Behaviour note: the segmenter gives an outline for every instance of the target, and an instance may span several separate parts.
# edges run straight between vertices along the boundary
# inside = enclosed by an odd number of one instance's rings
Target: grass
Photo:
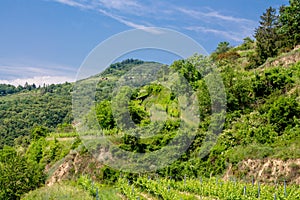
[[[121,199],[121,195],[118,195],[118,191],[115,189],[111,187],[110,187],[106,186],[108,187],[103,187],[99,189],[99,197],[100,199],[111,200],[116,200]]]
[[[30,192],[25,195],[25,196],[20,199],[25,200],[46,200],[44,199],[51,200],[61,200],[65,199],[80,200],[91,200],[95,199],[91,196],[90,196],[88,192],[73,186],[71,186],[67,184],[59,183],[58,185],[58,183],[51,186],[46,186]]]
[[[296,159],[300,157],[300,138],[299,136],[295,136],[292,138],[283,138],[279,139],[272,144],[267,145],[265,144],[257,144],[255,143],[244,146],[243,145],[237,146],[229,150],[226,154],[228,158],[231,163],[237,163],[243,160],[250,159],[262,159],[267,157],[275,159],[287,160],[290,159]]]
[[[74,132],[53,132],[55,133],[50,133],[48,137],[51,138],[49,137],[55,138],[53,137],[57,138],[61,138],[74,137],[78,136],[78,133]]]

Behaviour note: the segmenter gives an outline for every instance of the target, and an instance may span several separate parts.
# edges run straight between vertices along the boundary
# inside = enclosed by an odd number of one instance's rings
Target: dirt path
[[[75,137],[63,137],[61,138],[56,138],[56,140],[61,141],[70,141],[75,140]],[[47,137],[46,139],[47,141],[51,141],[54,140],[55,137]]]
[[[155,198],[152,196],[148,194],[144,193],[140,193],[140,195],[144,197],[145,199],[152,200],[157,200],[157,198]]]
[[[117,195],[120,199],[125,200],[127,200],[127,198],[123,195],[119,193],[117,193]]]
[[[55,138],[59,141],[69,141],[74,140],[77,138],[75,137],[57,137]],[[99,138],[100,137],[94,136],[82,136],[79,138],[86,140],[91,140]],[[53,136],[49,137],[47,137],[46,140],[49,141],[54,140],[55,137]]]
[[[200,200],[218,200],[218,199],[211,197],[202,197],[196,194],[192,193],[191,193],[180,191],[179,193],[187,195],[190,195],[195,197]]]

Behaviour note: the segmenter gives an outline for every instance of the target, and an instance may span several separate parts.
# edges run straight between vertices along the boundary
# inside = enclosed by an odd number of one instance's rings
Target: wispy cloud
[[[137,2],[138,1],[130,0],[99,0],[99,3],[103,5],[103,6],[107,8],[120,10],[137,9],[141,9],[144,7]]]
[[[156,31],[148,28],[153,26],[168,27],[175,27],[176,30],[186,30],[193,31],[197,33],[208,34],[212,33],[221,37],[235,41],[240,41],[247,36],[251,35],[256,25],[255,21],[232,15],[228,15],[208,7],[203,7],[193,8],[186,6],[181,6],[175,5],[167,1],[160,1],[156,0],[148,1],[126,0],[52,0],[60,3],[74,7],[96,11],[125,25],[132,28],[145,29],[145,31],[154,32]]]
[[[136,23],[118,15],[111,12],[109,12],[101,8],[101,6],[105,8],[110,8],[124,11],[125,10],[136,8],[143,8],[136,2],[131,0],[127,1],[127,0],[122,1],[116,0],[108,1],[110,0],[87,1],[83,1],[79,2],[75,0],[53,0],[56,2],[64,4],[69,6],[76,7],[83,9],[91,10],[96,11],[119,22],[129,27],[138,29],[142,29],[148,32],[154,33],[155,34],[159,34],[160,32],[152,28],[150,28],[154,26],[149,26],[142,24]]]
[[[191,26],[189,27],[185,27],[186,30],[194,31],[199,32],[206,33],[210,33],[221,36],[228,39],[238,42],[242,41],[242,38],[245,37],[241,34],[240,34],[233,32],[226,31],[214,29],[200,26]]]
[[[142,29],[148,32],[155,34],[159,34],[162,32],[158,30],[154,29],[156,28],[151,28],[154,26],[148,26],[140,24],[135,23],[131,21],[127,20],[120,16],[116,15],[114,15],[102,9],[98,9],[97,11],[107,16],[112,18],[113,19],[114,19],[123,24],[129,27],[138,29]]]
[[[0,60],[0,83],[10,84],[15,85],[23,85],[27,82],[33,84],[31,83],[35,83],[36,85],[57,83],[70,82],[75,80],[76,74],[76,69],[69,66],[60,65],[56,64],[51,64],[46,62],[30,61],[14,61],[14,62],[6,60]]]
[[[257,24],[255,21],[239,17],[228,15],[223,14],[210,8],[206,8],[202,10],[198,10],[185,8],[181,7],[175,7],[180,13],[194,19],[198,21],[198,24],[190,23],[190,26],[185,26],[184,29],[197,32],[206,33],[208,34],[211,33],[233,41],[240,42],[246,37],[251,35],[253,33],[254,29]]]
[[[69,6],[76,7],[84,9],[92,9],[93,7],[94,6],[85,3],[81,3],[77,1],[73,0],[53,0],[53,1],[64,4]]]
[[[189,16],[190,17],[200,20],[214,19],[219,20],[232,22],[241,23],[255,23],[254,21],[247,19],[231,16],[222,14],[219,12],[212,9],[210,9],[207,11],[201,11],[190,9],[185,8],[181,7],[175,7],[175,9],[184,14]]]
[[[8,84],[16,86],[20,86],[18,85],[24,86],[26,82],[27,83],[30,84],[34,84],[38,86],[40,85],[41,86],[44,84],[56,84],[68,82],[74,82],[75,80],[69,77],[63,76],[34,76],[36,77],[29,78],[25,78],[19,79],[21,78],[10,80],[1,80],[0,78],[0,84]]]
[[[35,65],[35,67],[30,66],[30,64],[26,65],[24,64],[13,64],[9,64],[3,65],[0,64],[0,83],[15,85],[15,86],[22,85],[26,83],[39,85],[48,84],[53,84],[68,82],[74,82],[76,74],[76,69],[67,66],[57,65],[50,65],[46,64],[42,65]]]

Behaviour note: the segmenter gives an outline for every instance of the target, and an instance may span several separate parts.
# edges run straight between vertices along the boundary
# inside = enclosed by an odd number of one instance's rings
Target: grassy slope
[[[299,77],[297,73],[298,67],[296,65],[285,69],[279,73],[292,74],[293,82],[278,94],[278,91],[272,90],[270,95],[252,98],[246,110],[239,104],[235,105],[233,110],[228,110],[225,127],[216,146],[212,150],[209,156],[205,158],[204,163],[207,162],[203,167],[208,169],[207,173],[214,171],[215,175],[221,173],[225,168],[224,163],[227,162],[235,164],[243,160],[250,159],[276,158],[284,160],[299,158],[300,154],[299,150],[300,148],[298,129],[291,129],[290,132],[281,132],[270,139],[270,142],[261,142],[259,138],[263,136],[256,135],[243,137],[250,133],[252,128],[257,129],[264,127],[270,127],[270,131],[274,131],[275,125],[268,122],[268,110],[264,111],[263,109],[268,109],[278,97],[286,97],[298,95],[297,89],[299,86]],[[265,76],[264,71],[255,69],[251,70],[246,70],[243,66],[247,59],[247,52],[252,50],[240,51],[241,58],[229,64],[225,62],[220,64],[219,68],[224,76],[227,76],[226,67],[232,67],[233,73],[233,79],[232,77],[233,86],[229,86],[228,95],[234,92],[247,95],[253,95],[252,87],[249,94],[242,90],[238,91],[254,80],[256,75],[263,77]],[[174,103],[169,101],[170,95],[164,88],[156,94],[151,94],[145,97],[145,87],[138,90],[138,97],[132,100],[132,104],[137,108],[146,110],[149,114],[154,105],[159,109],[165,110]],[[107,87],[107,90],[98,91],[98,100],[110,99],[110,96],[105,96],[108,91],[112,91],[114,85],[120,74],[124,74],[127,70],[123,68],[116,70],[114,68],[112,75],[110,70],[105,71],[104,75],[107,79],[100,81],[99,88]],[[146,145],[151,149],[158,149],[161,144],[173,137],[173,134],[162,133],[166,135],[158,135],[155,137],[147,139],[142,139],[140,142]],[[184,165],[192,165],[198,161],[193,158],[197,157],[198,148],[197,144],[191,148],[192,152],[186,155],[189,161],[180,161]],[[267,73],[271,73],[272,69],[279,68],[276,66],[268,66]],[[268,134],[268,130],[262,134]],[[118,143],[123,142],[119,138]],[[221,163],[214,163],[215,161],[219,161]],[[87,83],[92,79],[87,79]],[[283,55],[279,56],[281,60]],[[94,80],[99,77],[93,77]],[[288,55],[294,54],[290,52]],[[175,104],[175,111],[177,109]]]
[[[57,199],[61,200],[62,199],[83,200],[92,200],[94,199],[88,192],[73,186],[67,184],[61,183],[50,186],[46,186],[30,192],[23,197],[22,200],[38,200],[53,199]]]
[[[262,111],[266,105],[272,105],[273,101],[280,97],[286,97],[298,95],[299,80],[298,67],[290,67],[286,69],[291,71],[293,74],[294,82],[281,93],[275,93],[268,96],[264,96],[251,103],[250,109],[244,110],[240,107],[233,111],[228,111],[227,120],[227,124],[218,143],[209,156],[205,158],[204,165],[197,166],[195,167],[203,168],[209,173],[214,170],[216,174],[225,169],[222,164],[226,161],[227,162],[237,163],[248,158],[256,158],[261,159],[266,157],[283,159],[296,158],[300,157],[299,148],[300,150],[299,135],[299,129],[292,130],[291,133],[286,134],[285,137],[275,136],[273,143],[260,143],[251,139],[250,137],[248,142],[240,136],[248,133],[241,131],[248,129],[253,126],[261,127],[268,126],[272,127],[273,125],[268,122],[267,118],[266,111],[262,112]],[[106,86],[105,90],[98,91],[96,95],[98,101],[108,98],[109,100],[112,96],[108,95],[112,90],[118,77],[128,71],[130,67],[121,68],[106,71],[103,75],[108,80],[103,80],[99,82],[99,88]],[[257,73],[261,76],[263,76],[263,70],[246,70],[243,68],[246,58],[241,57],[238,61],[229,65],[236,72],[240,75],[244,73],[245,77],[242,77],[242,80],[254,78]],[[168,96],[163,89],[160,95],[147,97],[140,105],[149,111],[149,102],[156,104],[160,104],[160,107],[165,107],[167,104],[165,99],[170,97]],[[17,101],[21,99],[25,99],[29,101],[35,97],[36,93],[29,93],[10,95],[0,99],[2,102]],[[179,162],[175,163],[184,166],[191,166],[198,162],[198,159],[194,159],[197,155],[197,146],[194,146],[193,152],[186,155],[186,157]],[[224,145],[227,141],[229,145],[233,140],[239,142],[247,142],[243,144],[238,143],[227,146],[224,150]],[[151,146],[153,141],[147,140],[143,142]],[[236,89],[241,88],[245,85],[235,85]],[[220,66],[221,70],[225,69],[226,63]],[[249,126],[241,126],[246,121]],[[268,66],[268,70],[276,67],[272,66]],[[55,185],[52,190],[57,190]],[[221,170],[214,168],[219,166]],[[98,79],[98,77],[93,77],[94,79]],[[86,82],[92,81],[87,79]],[[214,162],[219,160],[220,163]],[[226,71],[222,73],[226,75]],[[254,119],[250,117],[254,115]],[[178,170],[182,170],[179,166]]]

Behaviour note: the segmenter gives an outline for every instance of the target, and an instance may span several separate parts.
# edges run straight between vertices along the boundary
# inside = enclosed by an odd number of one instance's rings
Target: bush
[[[276,127],[276,131],[279,132],[283,132],[286,127],[289,126],[294,126],[295,124],[294,118],[299,118],[300,116],[300,109],[298,103],[295,98],[280,96],[273,104],[269,106],[269,110],[267,115],[269,123]]]
[[[228,52],[222,53],[217,56],[217,60],[221,60],[226,59],[232,61],[236,60],[236,59],[240,58],[240,56],[237,52],[233,51]]]
[[[21,195],[40,186],[44,183],[45,177],[43,173],[43,169],[40,168],[36,163],[27,161],[24,157],[18,154],[13,148],[9,147],[5,147],[4,149],[0,150],[0,199],[13,200],[20,199]]]

